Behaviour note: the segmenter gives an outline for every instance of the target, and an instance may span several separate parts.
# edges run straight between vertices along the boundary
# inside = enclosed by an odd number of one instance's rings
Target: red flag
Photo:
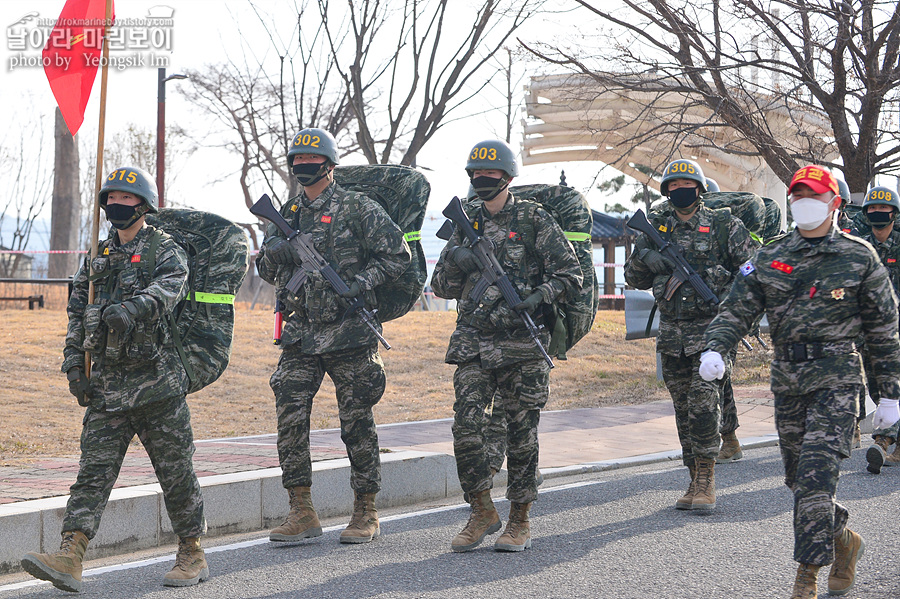
[[[42,54],[45,73],[67,126],[74,137],[83,122],[85,111],[101,60],[102,42],[106,12],[106,0],[67,0],[55,26],[51,32]]]

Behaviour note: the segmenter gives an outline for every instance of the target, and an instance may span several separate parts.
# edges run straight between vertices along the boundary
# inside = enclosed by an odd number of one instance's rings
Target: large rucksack
[[[188,393],[193,393],[217,380],[230,362],[234,322],[234,297],[240,287],[247,272],[249,256],[249,244],[246,234],[239,226],[215,214],[185,209],[162,209],[157,213],[147,215],[147,222],[172,236],[188,255],[189,273],[188,295],[176,307],[170,317],[170,326],[176,347],[189,378]],[[151,244],[158,244],[158,236]],[[149,253],[155,257],[155,249]]]
[[[580,293],[574,298],[567,297],[564,302],[555,303],[548,312],[548,327],[553,334],[548,353],[562,360],[566,359],[566,351],[587,334],[592,327],[599,304],[599,284],[593,264],[593,255],[591,237],[593,222],[590,206],[582,194],[574,189],[557,185],[534,184],[511,187],[510,190],[516,198],[531,200],[538,203],[557,221],[574,248],[584,277]],[[531,219],[520,217],[518,225],[524,241],[534,254],[535,237]]]
[[[380,322],[390,321],[406,314],[420,298],[427,277],[426,260],[421,244],[421,230],[430,193],[430,185],[424,175],[413,168],[396,165],[361,165],[357,166],[339,166],[334,170],[335,180],[342,188],[362,193],[378,202],[403,232],[412,254],[410,266],[400,277],[375,288],[378,310],[377,315]],[[360,219],[353,216],[353,211],[358,209],[355,203],[349,206],[352,223],[357,224]],[[360,231],[354,231],[359,238],[365,240]]]
[[[733,216],[737,217],[744,225],[755,239],[761,242],[765,237],[767,218],[767,211],[766,204],[763,198],[751,192],[711,192],[703,194],[702,198],[704,205],[711,209],[729,208]]]

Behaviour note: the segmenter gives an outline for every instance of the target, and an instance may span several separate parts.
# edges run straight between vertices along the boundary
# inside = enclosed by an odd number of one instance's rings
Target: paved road
[[[383,522],[384,537],[367,546],[341,546],[336,540],[342,525],[330,527],[322,538],[293,546],[274,546],[256,534],[241,543],[216,546],[208,555],[214,577],[190,589],[165,589],[158,582],[171,565],[171,556],[93,573],[86,578],[85,596],[100,598],[144,597],[215,598],[395,598],[548,597],[701,599],[788,597],[796,567],[792,561],[791,496],[782,483],[780,458],[775,447],[748,451],[743,461],[718,468],[719,508],[711,514],[675,511],[671,506],[686,485],[685,469],[666,464],[604,472],[544,490],[534,510],[534,548],[521,554],[496,554],[488,545],[468,554],[452,554],[448,542],[467,520],[467,506],[446,506],[392,515]],[[864,472],[864,451],[857,450],[845,463],[838,496],[851,510],[851,526],[863,535],[867,544],[856,589],[846,597],[881,599],[900,596],[900,537],[897,533],[900,471],[888,470],[876,477]],[[0,578],[0,598],[72,596],[44,584],[9,588],[24,576]],[[823,598],[827,573],[819,576]],[[509,505],[502,500],[500,508],[504,517]],[[118,561],[125,564],[136,559],[132,555]]]

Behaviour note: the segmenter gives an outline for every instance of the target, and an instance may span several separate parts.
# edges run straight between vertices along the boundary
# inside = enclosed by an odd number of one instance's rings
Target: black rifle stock
[[[315,248],[310,234],[294,230],[272,203],[269,195],[265,194],[249,209],[251,213],[272,223],[282,232],[297,251],[301,261],[300,265],[286,285],[286,289],[296,297],[300,289],[307,279],[310,272],[319,272],[339,295],[346,293],[349,288],[332,266]],[[377,329],[374,312],[365,308],[363,297],[358,297],[349,302],[348,313],[356,312],[373,333],[386,350],[392,349],[390,345]]]
[[[470,247],[478,261],[481,278],[472,291],[471,298],[478,301],[490,285],[496,284],[507,304],[513,309],[522,301],[508,277],[494,254],[493,244],[490,240],[480,235],[473,227],[458,197],[454,197],[442,213],[446,217],[451,220],[469,241]],[[540,328],[533,321],[527,311],[517,311],[527,329],[532,339],[550,368],[555,367],[552,360],[540,342],[539,333]]]

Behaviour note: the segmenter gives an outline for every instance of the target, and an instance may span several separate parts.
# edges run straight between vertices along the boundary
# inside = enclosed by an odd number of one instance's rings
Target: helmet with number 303
[[[698,182],[701,193],[707,192],[707,181],[701,168],[698,163],[692,160],[684,159],[679,159],[671,162],[666,166],[660,185],[660,190],[663,195],[668,196],[668,192],[669,182],[676,179],[684,179],[693,180]]]
[[[332,164],[339,165],[339,158],[337,144],[335,139],[328,131],[318,128],[306,128],[297,133],[292,140],[288,149],[287,158],[289,168],[293,163],[293,156],[300,154],[310,154],[323,156]]]
[[[142,199],[149,206],[149,212],[158,212],[159,204],[158,190],[155,179],[145,170],[137,167],[121,167],[111,172],[102,185],[98,197],[101,206],[106,206],[108,194],[113,191],[118,191],[130,193]]]
[[[475,145],[470,152],[465,168],[471,179],[473,170],[500,170],[504,172],[510,177],[516,177],[519,173],[519,169],[515,154],[510,146],[501,140],[485,140]]]
[[[900,213],[900,197],[899,199],[896,191],[886,187],[879,186],[873,188],[868,191],[862,207],[864,211],[868,206],[875,205],[886,205],[892,207]]]

